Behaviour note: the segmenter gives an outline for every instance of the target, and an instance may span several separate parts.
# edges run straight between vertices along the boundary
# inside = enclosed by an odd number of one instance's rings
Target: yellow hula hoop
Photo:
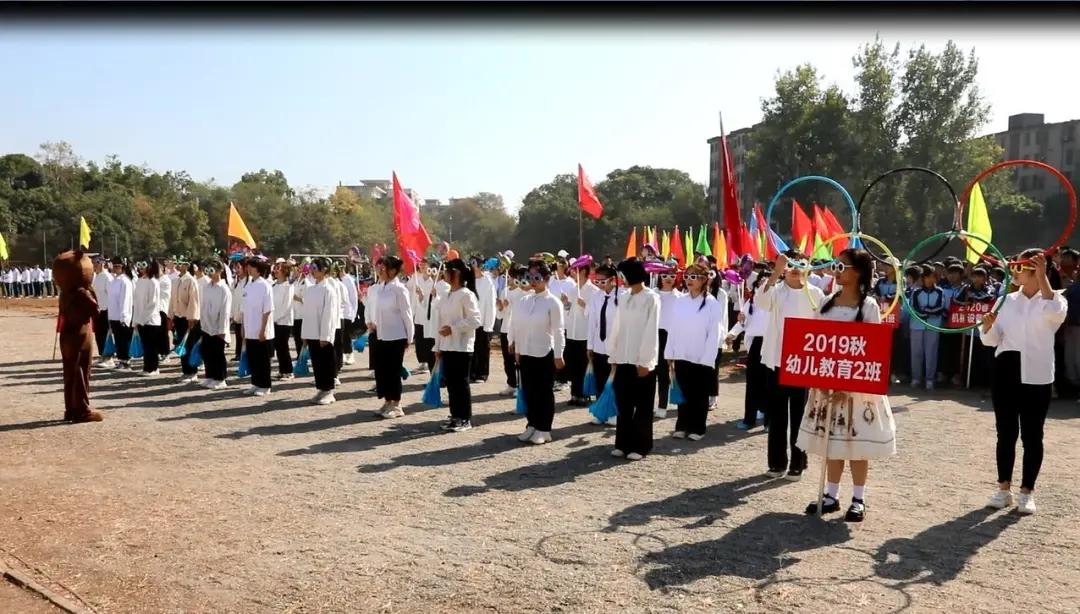
[[[881,240],[860,231],[837,234],[824,240],[823,244],[828,246],[837,240],[846,237],[853,239],[867,240],[879,247],[885,254],[887,263],[891,265],[896,273],[896,280],[897,288],[893,300],[885,312],[881,314],[881,320],[885,319],[895,311],[899,304],[899,300],[902,293],[904,280],[900,269],[901,263]],[[815,311],[819,309],[821,305],[815,305],[809,289],[810,284],[808,280],[803,285],[805,294],[812,307]]]

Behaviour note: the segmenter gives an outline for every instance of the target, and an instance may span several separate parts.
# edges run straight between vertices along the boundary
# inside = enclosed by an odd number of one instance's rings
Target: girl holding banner
[[[846,460],[851,468],[854,495],[845,517],[846,522],[861,522],[865,514],[864,495],[870,459],[895,455],[895,424],[888,399],[886,395],[811,389],[806,406],[806,416],[798,430],[797,448],[826,459],[826,485],[821,507],[822,514],[839,511],[839,484]],[[832,270],[841,288],[821,305],[819,315],[821,319],[843,322],[882,323],[879,303],[871,294],[873,279],[873,258],[863,249],[848,248],[842,251]],[[819,504],[815,501],[806,507],[806,514],[817,514]]]

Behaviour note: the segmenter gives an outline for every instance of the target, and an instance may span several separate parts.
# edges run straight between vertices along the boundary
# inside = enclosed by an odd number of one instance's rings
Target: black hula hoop
[[[959,230],[960,202],[952,185],[944,176],[934,170],[922,167],[900,167],[892,169],[881,174],[867,185],[860,196],[856,206],[856,211],[860,218],[858,227],[861,231],[861,214],[865,200],[871,189],[878,183],[888,177],[903,172],[920,172],[930,175],[944,185],[952,198],[954,218],[951,230]],[[939,248],[921,262],[930,261],[944,250],[957,236],[945,237]],[[875,254],[867,245],[866,250],[875,260],[884,264],[888,264],[888,260]]]

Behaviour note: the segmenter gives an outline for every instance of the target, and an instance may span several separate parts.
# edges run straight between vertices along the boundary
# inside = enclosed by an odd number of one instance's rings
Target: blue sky
[[[806,26],[740,23],[726,26],[719,20],[709,25],[608,28],[547,24],[533,28],[510,24],[440,27],[213,26],[208,22],[169,27],[44,26],[0,27],[0,53],[7,93],[0,97],[0,152],[35,152],[42,141],[67,140],[84,159],[100,160],[114,152],[126,163],[145,164],[157,170],[185,169],[196,178],[232,184],[247,170],[280,168],[294,186],[325,188],[366,178],[388,178],[392,169],[423,197],[444,199],[486,191],[501,193],[512,210],[530,189],[581,163],[596,182],[613,169],[638,164],[680,168],[704,184],[708,171],[707,138],[719,133],[718,112],[722,110],[727,131],[759,121],[761,99],[771,94],[775,73],[809,60],[830,80],[851,91],[851,56],[878,31],[889,44],[942,46],[949,37],[980,56],[980,85],[994,106],[988,133],[1005,129],[1008,114],[1042,111],[1050,122],[1080,117],[1080,81],[1057,78],[1057,68],[1080,57],[1080,38],[1063,27],[1003,27],[955,23],[887,28],[852,23],[830,28],[818,22]]]

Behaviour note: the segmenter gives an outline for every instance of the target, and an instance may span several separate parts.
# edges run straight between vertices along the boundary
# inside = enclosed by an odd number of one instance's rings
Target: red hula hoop
[[[1049,256],[1064,245],[1075,227],[1078,215],[1077,195],[1070,181],[1061,171],[1050,165],[1036,160],[1019,159],[999,162],[980,173],[967,185],[959,202],[956,224],[961,230],[965,230],[964,225],[964,211],[969,201],[971,191],[975,185],[996,171],[1007,167],[1018,166],[1026,166],[1038,168],[1046,171],[1055,176],[1065,189],[1069,203],[1069,218],[1061,234],[1053,244],[1044,250],[1044,255]],[[982,258],[994,264],[999,264],[996,258],[985,254]],[[1027,264],[1031,259],[1024,259],[1013,262],[1015,264]],[[961,237],[966,246],[971,247],[967,240]]]

